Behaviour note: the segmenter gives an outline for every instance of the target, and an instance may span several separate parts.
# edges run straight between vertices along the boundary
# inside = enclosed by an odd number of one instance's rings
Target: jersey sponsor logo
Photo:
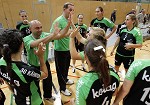
[[[27,69],[23,68],[22,67],[21,71],[23,74],[27,74],[28,76],[37,77],[35,78],[40,78],[40,75],[39,74],[34,72],[35,71],[28,71]]]
[[[38,78],[40,78],[40,75],[39,74],[34,72],[35,71],[28,71],[27,75],[30,76]]]
[[[144,80],[148,82],[150,82],[150,75],[145,74],[147,73],[147,70],[145,70],[143,74],[142,80]]]
[[[109,91],[115,91],[117,86],[116,87],[116,82],[114,83],[113,84],[108,86],[108,87],[105,88],[103,83],[102,87],[103,85],[103,87],[98,90],[100,91],[96,91],[93,89],[92,88],[93,98],[96,98],[100,96],[104,93],[108,92]]]
[[[126,73],[126,77],[130,78],[130,77],[132,70],[133,70],[137,67],[142,65],[142,62],[140,61],[139,61],[132,63],[132,64],[129,69],[127,75]]]
[[[79,79],[76,91],[76,103],[79,104],[79,91],[81,87],[84,83],[81,79],[80,81]]]
[[[0,75],[6,79],[10,81],[10,76],[9,78],[8,73],[3,73],[0,68]]]

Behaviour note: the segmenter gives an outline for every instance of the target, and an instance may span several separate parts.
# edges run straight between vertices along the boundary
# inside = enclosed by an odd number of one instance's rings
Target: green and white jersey
[[[87,25],[84,24],[80,25],[77,23],[76,24],[75,23],[76,29],[79,25],[80,27],[79,31],[81,35],[85,38],[86,38],[87,29]]]
[[[23,38],[25,49],[26,47],[27,55],[28,63],[35,66],[40,66],[39,60],[37,56],[37,55],[34,54],[34,50],[38,49],[35,47],[36,48],[31,48],[30,44],[34,41],[38,39],[35,39],[32,34],[28,36],[27,36],[24,38]],[[48,58],[49,47],[49,43],[47,43],[46,46],[46,50],[44,54],[44,57],[45,63]],[[49,35],[51,34],[44,32],[43,31],[40,37],[40,39],[48,36]]]
[[[76,28],[79,26],[80,26],[80,27],[79,31],[82,36],[82,37],[86,38],[87,28],[88,27],[84,24],[80,25],[77,24],[79,23],[77,23],[75,24]],[[84,44],[80,43],[75,37],[75,45],[78,46],[82,46],[82,48],[84,48]]]
[[[58,40],[54,40],[54,49],[57,51],[69,51],[69,44],[70,38],[68,37],[66,37]],[[60,16],[54,21],[50,30],[50,32],[51,34],[54,30],[54,26],[56,22],[58,23],[58,27],[62,30],[63,29],[67,26],[68,22],[68,20],[62,15]]]
[[[127,28],[127,27],[125,27],[121,29],[119,33],[120,41],[116,51],[118,55],[126,57],[133,57],[135,54],[135,49],[127,50],[126,50],[124,46],[125,46],[126,43],[141,44],[143,43],[143,37],[139,28],[135,27],[131,30],[129,32]]]
[[[95,18],[91,21],[90,26],[99,27],[105,30],[105,32],[106,32],[108,28],[113,28],[115,24],[111,21],[108,19],[104,17],[100,20],[99,20],[96,18]]]
[[[80,56],[82,59],[83,61],[85,57],[84,55],[84,51],[80,51],[82,52],[79,52]]]
[[[103,83],[101,82],[103,81],[100,81],[98,74],[93,71],[91,71],[84,76],[79,79],[77,84],[76,91],[76,105],[110,105],[112,96],[116,89],[119,85],[119,77],[114,71],[111,67],[110,69],[110,73],[111,79],[110,85],[105,88]]]
[[[5,59],[4,61],[2,57],[0,60],[0,77],[2,78],[9,83],[13,91],[15,99],[15,103],[18,105],[43,105],[43,104],[40,91],[39,85],[39,81],[41,74],[40,70],[36,69],[35,67],[31,66],[28,65],[23,62],[18,61],[14,61],[12,62],[12,66],[11,73],[8,73],[7,69],[6,71],[6,64]]]
[[[125,78],[128,80],[132,81],[134,82],[128,94],[124,99],[123,103],[125,103],[122,105],[150,105],[150,60],[136,60],[131,64],[130,68],[129,68]]]
[[[20,30],[21,34],[22,32],[23,37],[27,36],[31,34],[31,32],[29,28],[30,27],[29,24],[23,24],[23,22],[22,22],[18,24],[17,23],[16,29]]]

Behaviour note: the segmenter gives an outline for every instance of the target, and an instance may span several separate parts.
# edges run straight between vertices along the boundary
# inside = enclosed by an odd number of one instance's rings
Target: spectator
[[[143,23],[142,24],[144,23],[144,19],[146,16],[145,9],[142,9],[140,13],[136,16],[138,20],[139,24]]]
[[[116,20],[116,14],[117,10],[115,8],[114,10],[111,14],[111,17],[110,19],[114,24]]]

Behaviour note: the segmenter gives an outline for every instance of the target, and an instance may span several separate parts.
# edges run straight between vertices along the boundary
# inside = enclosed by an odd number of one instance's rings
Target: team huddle
[[[43,32],[41,22],[37,20],[33,20],[28,23],[26,11],[22,10],[19,12],[22,22],[16,25],[16,29],[6,29],[1,33],[0,38],[0,48],[1,52],[0,67],[0,83],[7,83],[12,93],[14,98],[17,105],[44,105],[43,100],[54,102],[55,98],[52,94],[52,76],[50,66],[48,59],[49,49],[49,42],[54,42],[54,50],[55,64],[57,75],[59,87],[61,93],[66,96],[71,96],[72,92],[68,89],[67,89],[66,85],[70,85],[74,84],[74,81],[68,78],[68,72],[71,60],[73,60],[72,73],[76,72],[75,64],[76,60],[82,60],[82,68],[84,72],[86,70],[85,65],[85,60],[88,67],[87,73],[82,77],[78,81],[76,85],[76,95],[75,100],[70,104],[75,105],[109,105],[113,102],[113,105],[119,105],[119,102],[123,100],[122,105],[150,105],[149,99],[150,87],[150,60],[135,60],[134,57],[136,48],[142,48],[143,38],[141,31],[138,27],[138,21],[136,15],[131,13],[126,16],[124,23],[124,27],[117,29],[117,28],[114,22],[103,16],[104,12],[103,7],[96,7],[95,13],[97,17],[91,20],[89,29],[83,22],[84,15],[80,13],[77,17],[79,22],[75,23],[72,21],[72,17],[74,10],[74,4],[68,2],[63,5],[63,13],[56,19],[55,19],[49,32]],[[110,54],[111,55],[115,54],[115,67],[112,67],[107,59],[106,54],[107,39],[108,39],[115,33],[116,29],[118,30],[117,34],[117,38],[114,46]],[[121,65],[122,63],[126,72],[126,76],[120,89],[118,89],[120,82],[120,78],[118,74]],[[0,91],[2,98],[0,96],[0,105],[4,105],[5,96],[1,90]],[[41,92],[39,84],[40,80],[42,80],[43,90],[43,96],[41,96]],[[22,51],[28,62],[23,62],[21,57],[22,55]],[[111,101],[113,95],[116,95],[114,102]],[[106,36],[106,32],[109,28],[110,32]]]

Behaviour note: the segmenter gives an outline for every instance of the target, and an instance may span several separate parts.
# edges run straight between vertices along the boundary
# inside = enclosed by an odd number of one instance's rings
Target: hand
[[[134,48],[133,49],[131,45],[133,44],[131,43],[126,43],[124,47],[125,47],[126,50],[133,50]]]
[[[71,38],[73,38],[78,34],[80,27],[77,27],[70,35]]]
[[[114,50],[112,50],[110,54],[110,56],[112,56],[114,52]]]
[[[70,12],[68,19],[68,25],[70,26],[72,24],[72,20],[73,14]]]
[[[34,52],[38,57],[43,56],[46,49],[46,45],[42,42],[40,44],[39,42],[38,49],[36,50],[34,50]]]
[[[27,20],[23,20],[24,25],[25,24],[29,24],[29,21]]]

